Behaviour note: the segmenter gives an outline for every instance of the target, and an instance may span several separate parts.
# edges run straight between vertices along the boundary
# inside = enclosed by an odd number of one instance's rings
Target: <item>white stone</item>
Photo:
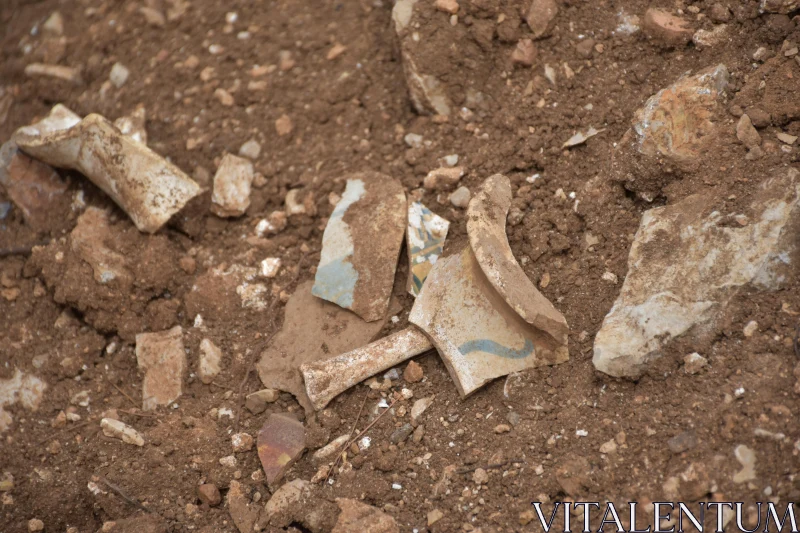
[[[411,409],[410,414],[413,422],[418,422],[423,414],[434,401],[434,396],[423,398],[415,401]]]
[[[758,330],[759,326],[758,322],[754,321],[749,321],[743,329],[743,333],[745,337],[749,338],[753,336]]]
[[[412,148],[418,148],[422,147],[423,143],[423,138],[421,135],[413,133],[409,133],[404,136],[404,141],[406,145]]]
[[[128,69],[123,65],[118,62],[113,65],[109,75],[109,79],[114,86],[118,88],[122,87],[126,82],[128,78],[130,73]]]
[[[260,266],[260,276],[267,278],[272,278],[276,277],[282,265],[282,259],[274,257],[270,257],[265,259],[261,261]]]
[[[606,317],[595,339],[593,361],[597,369],[614,376],[639,377],[649,361],[660,356],[662,347],[672,339],[693,330],[699,334],[714,334],[717,317],[740,288],[749,285],[770,289],[779,288],[788,277],[785,269],[795,260],[797,235],[792,230],[800,194],[800,172],[790,168],[764,181],[754,195],[750,210],[753,215],[751,223],[744,227],[728,226],[726,214],[712,209],[714,205],[724,206],[724,201],[703,195],[693,195],[677,203],[645,212],[630,251],[627,275],[617,300]]]
[[[256,160],[259,156],[261,152],[261,146],[256,140],[252,139],[243,144],[240,148],[239,153],[240,156],[245,157],[252,160]]]
[[[213,180],[212,204],[211,209],[219,217],[235,217],[244,214],[250,203],[251,186],[254,178],[253,164],[249,160],[227,153],[223,158]]]

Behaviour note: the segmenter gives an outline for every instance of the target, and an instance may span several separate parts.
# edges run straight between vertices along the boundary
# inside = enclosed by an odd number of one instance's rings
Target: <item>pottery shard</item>
[[[332,303],[314,297],[310,291],[313,283],[309,281],[298,286],[286,306],[283,325],[271,344],[263,353],[257,367],[261,381],[267,387],[292,393],[306,410],[313,411],[313,407],[307,395],[300,369],[300,365],[330,358],[367,344],[383,327],[385,321],[366,322],[354,314]]]
[[[556,0],[533,0],[525,18],[533,34],[535,39],[546,37],[552,32],[558,12],[558,4]]]
[[[296,419],[286,414],[271,414],[259,432],[257,442],[258,455],[266,475],[267,482],[271,485],[280,480],[285,473],[299,457],[305,449],[305,433],[303,424]]]
[[[796,244],[800,223],[797,205],[800,198],[800,172],[790,169],[778,172],[760,185],[749,206],[750,223],[744,226],[728,223],[738,213],[727,213],[722,199],[699,194],[691,196],[676,204],[649,210],[643,216],[628,258],[628,273],[619,296],[605,319],[595,339],[593,362],[597,369],[614,376],[639,377],[650,361],[659,357],[663,346],[673,338],[689,333],[712,335],[717,331],[716,319],[737,291],[745,285],[774,291],[796,275],[795,266],[800,259]]]
[[[399,533],[400,530],[393,517],[372,506],[363,503],[357,500],[342,498],[337,498],[336,502],[341,510],[341,512],[331,533],[349,533],[353,532],[382,533]]]
[[[225,154],[214,177],[211,209],[219,217],[235,217],[244,214],[250,204],[251,187],[254,177],[253,164],[247,159],[230,154]]]
[[[22,153],[12,140],[0,146],[0,183],[5,189],[8,197],[21,212],[27,224],[36,229],[48,229],[48,220],[52,215],[53,204],[60,198],[67,189],[67,185],[51,167]]]
[[[421,69],[419,65],[419,43],[413,39],[413,32],[409,27],[417,0],[397,0],[392,12],[393,23],[399,40],[403,69],[412,102],[417,112],[421,114],[429,114],[450,115],[452,106],[445,87],[439,79],[434,75]]]
[[[152,410],[159,406],[168,405],[178,399],[182,392],[182,383],[184,371],[186,367],[186,357],[182,338],[183,334],[181,326],[176,326],[169,330],[153,333],[142,333],[136,335],[136,355],[139,368],[145,371],[145,375],[142,388],[143,400],[143,411]]]
[[[664,167],[689,173],[701,167],[701,156],[717,139],[719,130],[714,116],[722,110],[721,97],[728,85],[729,73],[723,64],[703,70],[692,76],[683,76],[673,84],[649,98],[643,107],[636,111],[630,128],[620,140],[618,148],[612,153],[612,175],[615,180],[624,182],[626,188],[638,193],[650,200],[659,192],[664,183],[674,179],[680,174],[676,172],[665,173]]]
[[[686,20],[673,15],[666,10],[655,8],[650,8],[645,12],[643,27],[645,34],[651,39],[664,46],[671,47],[677,47],[685,45],[692,39],[693,31]]]
[[[386,175],[375,172],[363,172],[350,175],[343,195],[329,219],[323,235],[322,248],[312,293],[316,296],[350,310],[368,322],[384,319],[389,305],[399,255],[405,231],[407,218],[407,204],[403,186],[397,181]]]

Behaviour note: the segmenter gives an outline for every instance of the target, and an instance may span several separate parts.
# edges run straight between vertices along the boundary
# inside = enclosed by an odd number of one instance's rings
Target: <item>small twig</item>
[[[365,394],[359,410],[357,415],[354,421],[351,429],[349,433],[348,432],[348,437],[352,436],[356,429],[358,421],[360,418],[369,395],[369,390],[367,390]],[[348,440],[342,447],[337,455],[337,462],[347,448],[351,444]],[[326,484],[331,475],[335,465],[332,465],[329,469],[325,479]]]
[[[244,394],[244,388],[256,364],[257,357],[264,348],[254,350],[253,360],[248,365],[245,374],[238,387],[238,395],[239,403],[234,424],[235,432],[239,431],[241,415],[245,405]],[[274,310],[281,297],[277,294],[272,300],[265,313],[270,319],[268,330],[271,332],[261,344],[265,348],[269,345],[278,331],[275,325]],[[293,278],[285,284],[282,290],[286,290],[298,281],[307,255],[303,254],[297,264],[297,270]]]
[[[357,435],[346,443],[341,452],[343,452],[359,439],[381,419],[383,415],[390,411],[392,407],[396,404],[399,398],[395,398],[392,403],[387,406],[385,410],[381,413]],[[343,453],[340,453],[337,457],[335,462],[331,466],[325,479],[326,485],[331,474],[338,465],[342,458]]]
[[[119,387],[111,381],[109,377],[106,374],[106,378],[109,383],[119,392],[126,398],[129,400],[134,407],[138,407],[138,404],[127,394]]]
[[[462,468],[457,471],[457,474],[461,474],[473,472],[479,468],[483,468],[485,470],[489,470],[494,469],[501,468],[509,464],[516,463],[523,463],[526,461],[523,459],[511,459],[501,463],[491,464],[484,467],[477,467],[479,466]]]
[[[796,357],[800,357],[800,325],[799,323],[795,330],[793,340],[793,346]]]
[[[42,440],[37,443],[40,445],[62,434],[70,432],[83,427],[87,426],[95,420],[86,420],[88,421],[62,429],[54,433]]]
[[[103,477],[99,479],[107,486],[111,489],[122,499],[126,502],[148,513],[151,513],[146,507],[136,500],[130,497],[122,491],[122,489],[117,486],[113,484]]]

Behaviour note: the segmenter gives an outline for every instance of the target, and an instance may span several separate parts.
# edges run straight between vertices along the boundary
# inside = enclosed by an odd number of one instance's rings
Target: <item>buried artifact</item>
[[[511,253],[505,234],[505,220],[511,201],[510,184],[506,176],[496,175],[486,180],[470,203],[468,211],[470,242],[460,253],[437,261],[427,278],[409,316],[412,326],[366,346],[327,360],[301,365],[307,393],[316,409],[321,409],[340,393],[370,376],[435,347],[442,357],[461,395],[465,396],[497,377],[525,369],[568,360],[566,320],[536,289],[521,269]]]
[[[129,216],[140,231],[153,234],[190,200],[202,192],[201,187],[175,166],[132,137],[127,136],[105,118],[93,113],[83,119],[59,103],[45,119],[35,124],[18,129],[13,139],[23,152],[55,167],[73,169],[83,174],[113,199]]]

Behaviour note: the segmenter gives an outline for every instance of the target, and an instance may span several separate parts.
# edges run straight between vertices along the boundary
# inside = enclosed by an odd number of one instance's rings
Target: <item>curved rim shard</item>
[[[505,229],[507,216],[511,203],[512,195],[509,177],[496,173],[485,180],[469,203],[467,211],[467,231],[471,247],[481,269],[496,291],[523,320],[548,334],[559,343],[566,344],[569,328],[565,318],[544,295],[540,293],[524,272],[516,260],[509,245]]]

